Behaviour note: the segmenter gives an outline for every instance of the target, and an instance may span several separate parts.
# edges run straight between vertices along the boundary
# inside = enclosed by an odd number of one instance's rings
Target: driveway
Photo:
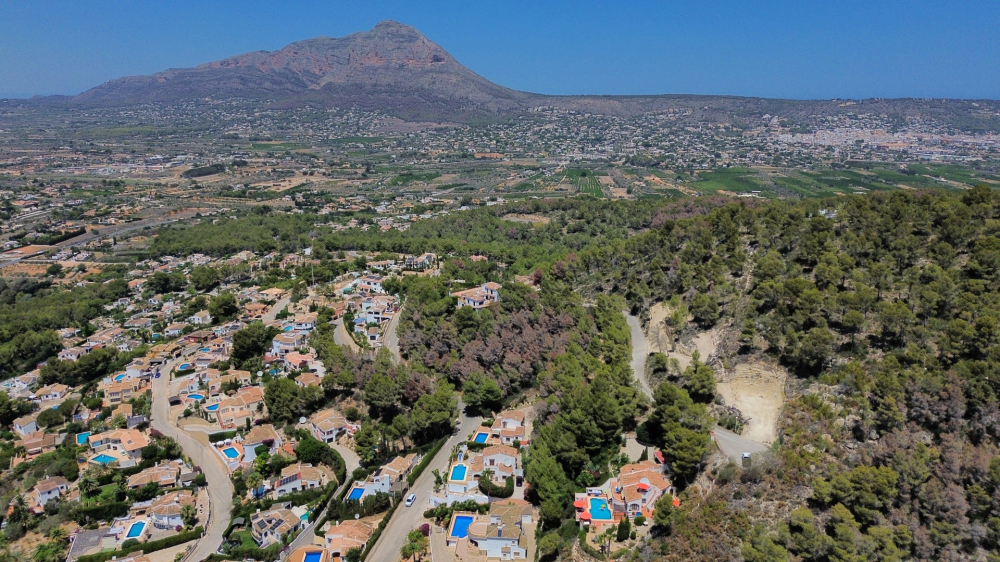
[[[623,312],[631,333],[632,347],[632,358],[631,365],[635,379],[639,382],[640,390],[652,400],[653,394],[645,375],[645,368],[648,355],[648,350],[646,338],[642,328],[641,321],[636,317]]]
[[[740,461],[744,452],[754,453],[767,450],[768,446],[763,444],[743,437],[730,431],[717,426],[712,434],[715,441],[723,455],[735,461]]]
[[[401,560],[400,551],[406,540],[406,535],[425,521],[422,516],[423,512],[430,507],[429,497],[433,489],[433,469],[445,472],[452,448],[458,444],[464,442],[469,434],[481,425],[482,417],[463,418],[460,430],[448,440],[418,478],[410,489],[410,493],[416,493],[417,499],[412,507],[401,506],[397,508],[367,559],[380,562],[390,562]]]
[[[211,503],[210,513],[205,535],[198,541],[189,560],[203,560],[218,550],[223,540],[223,534],[228,526],[232,505],[233,488],[227,472],[217,454],[175,425],[175,421],[169,416],[169,380],[170,372],[176,364],[180,363],[184,359],[176,359],[163,366],[161,378],[153,378],[152,389],[151,427],[174,439],[194,464],[201,467],[207,479],[207,488]],[[206,521],[199,521],[203,526]]]

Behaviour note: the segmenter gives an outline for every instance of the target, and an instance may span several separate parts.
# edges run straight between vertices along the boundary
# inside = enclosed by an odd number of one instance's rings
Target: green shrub
[[[424,454],[420,462],[407,477],[408,484],[412,486],[415,481],[434,457],[440,450],[446,442],[447,438],[441,438],[427,451]]]
[[[214,443],[235,437],[238,432],[234,430],[229,431],[217,432],[208,435],[210,443]]]
[[[91,506],[85,506],[81,505],[74,510],[72,516],[73,520],[82,525],[88,522],[107,521],[126,515],[131,504],[127,502],[107,502],[103,504]]]
[[[514,489],[514,477],[507,477],[505,480],[505,485],[501,487],[486,479],[480,479],[479,486],[480,490],[489,497],[502,499],[509,498],[513,495]]]

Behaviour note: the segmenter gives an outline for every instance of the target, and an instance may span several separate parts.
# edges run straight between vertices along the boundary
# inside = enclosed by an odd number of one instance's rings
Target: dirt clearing
[[[650,353],[662,353],[678,361],[682,370],[690,364],[694,351],[698,350],[702,362],[708,361],[709,357],[714,354],[720,340],[720,333],[721,327],[716,327],[710,330],[698,332],[694,337],[689,340],[685,338],[674,346],[672,344],[673,332],[665,323],[673,311],[667,303],[657,303],[650,308],[649,317],[649,323],[645,331],[647,344]]]
[[[729,373],[718,372],[717,391],[722,395],[726,404],[737,408],[750,420],[741,435],[745,438],[762,443],[769,444],[774,442],[777,436],[777,423],[785,398],[784,390],[787,377],[785,370],[779,367],[763,363],[744,363],[737,366]]]
[[[671,311],[669,307],[666,303],[658,303],[651,306],[649,314],[650,316],[647,331],[647,341],[650,352],[667,353],[670,349],[669,332],[665,325],[665,321],[670,315]]]

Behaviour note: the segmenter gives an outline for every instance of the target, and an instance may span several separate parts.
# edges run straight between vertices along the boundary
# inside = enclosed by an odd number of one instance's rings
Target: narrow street
[[[402,310],[400,310],[391,319],[386,328],[384,335],[384,347],[389,350],[392,355],[393,363],[397,366],[401,361],[401,357],[399,347],[397,331]]]
[[[359,457],[351,450],[343,446],[335,445],[332,447],[337,450],[345,460],[346,472],[347,477],[345,482],[339,483],[335,496],[352,483],[350,477],[354,470],[359,467],[360,461]],[[300,547],[309,545],[315,543],[319,537],[316,537],[314,527],[307,527],[289,544],[287,552],[293,552]],[[326,514],[326,508],[316,519],[315,522],[320,521]]]
[[[177,426],[170,415],[169,396],[169,379],[171,370],[184,359],[176,359],[164,365],[160,378],[153,378],[152,388],[153,394],[151,417],[151,427],[172,438],[178,443],[194,465],[199,466],[206,476],[210,501],[210,514],[199,514],[199,524],[204,525],[206,516],[209,516],[205,534],[197,543],[189,559],[199,561],[216,552],[222,543],[225,530],[228,526],[232,503],[233,490],[228,473],[215,453]]]
[[[481,425],[482,417],[464,417],[458,432],[452,435],[417,479],[409,492],[416,494],[416,501],[411,507],[399,506],[394,513],[367,559],[371,561],[392,562],[400,559],[400,550],[405,543],[407,534],[424,522],[422,515],[425,510],[429,508],[429,496],[433,490],[434,478],[432,470],[436,469],[442,472],[446,470],[452,449],[458,444],[464,442],[473,431]],[[463,407],[460,401],[459,408]]]
[[[334,342],[338,345],[347,347],[351,351],[358,355],[361,351],[360,347],[353,341],[344,325],[342,317],[334,321]]]
[[[269,311],[262,316],[262,320],[265,324],[275,320],[277,314],[285,308],[290,303],[290,296],[285,296],[274,304]]]

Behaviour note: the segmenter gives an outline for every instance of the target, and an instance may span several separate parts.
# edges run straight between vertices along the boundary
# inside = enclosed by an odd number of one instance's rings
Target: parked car
[[[406,498],[405,503],[405,507],[410,507],[412,506],[416,499],[416,494],[412,493]]]

